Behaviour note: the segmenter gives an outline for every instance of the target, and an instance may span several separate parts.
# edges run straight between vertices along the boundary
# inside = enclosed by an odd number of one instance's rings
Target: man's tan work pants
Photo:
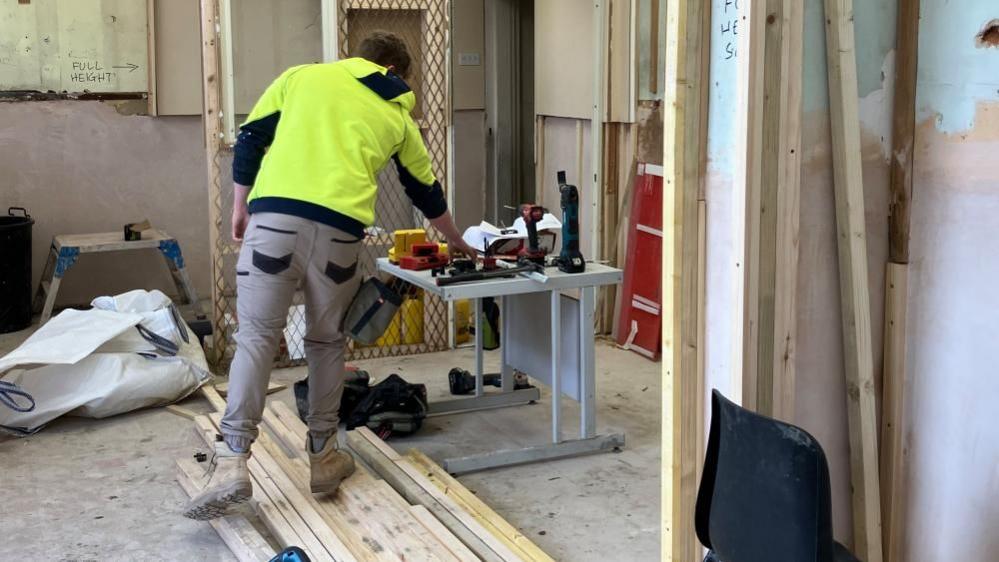
[[[247,449],[258,434],[257,426],[261,421],[269,378],[295,291],[301,285],[305,298],[306,333],[304,339],[306,357],[309,369],[309,404],[308,427],[315,439],[328,437],[336,431],[339,407],[343,389],[345,338],[342,329],[343,317],[359,287],[360,277],[357,272],[361,240],[340,230],[297,216],[272,213],[251,214],[236,268],[238,331],[236,335],[237,349],[231,366],[226,409],[221,426],[226,441],[233,449]]]

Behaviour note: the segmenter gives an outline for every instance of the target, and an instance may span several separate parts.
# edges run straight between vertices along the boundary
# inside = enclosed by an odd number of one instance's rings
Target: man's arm
[[[248,122],[242,126],[234,150],[233,168],[234,190],[232,225],[232,237],[234,241],[241,242],[249,219],[247,200],[260,168],[261,163],[268,147],[272,144],[281,112],[277,111],[264,118]]]
[[[231,224],[233,241],[238,242],[242,242],[245,231],[248,225],[249,217],[247,199],[252,187],[234,183],[234,191],[233,210]]]
[[[394,157],[400,180],[405,189],[405,193],[436,229],[444,235],[448,242],[450,249],[474,259],[478,253],[464,241],[448,210],[446,201],[442,187],[433,175],[431,162],[418,128],[412,120],[407,118],[405,139],[399,151]]]
[[[234,196],[232,223],[232,239],[238,242],[242,240],[248,221],[247,198],[256,180],[263,159],[269,146],[273,143],[281,114],[288,77],[301,67],[290,68],[280,75],[265,91],[249,114],[245,123],[241,126],[234,150],[233,168]]]

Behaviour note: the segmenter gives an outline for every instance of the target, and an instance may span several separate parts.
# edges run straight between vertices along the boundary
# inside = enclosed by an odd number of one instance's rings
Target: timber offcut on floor
[[[248,465],[254,488],[254,509],[276,544],[268,541],[244,515],[233,515],[210,522],[237,559],[256,562],[271,559],[278,547],[299,546],[315,561],[377,561],[400,560],[452,561],[480,560],[493,562],[554,560],[425,455],[415,449],[402,456],[365,427],[347,433],[347,444],[359,462],[356,473],[342,483],[337,493],[315,496],[308,491],[309,465],[301,442],[307,428],[286,404],[277,401],[267,404],[257,444]],[[224,403],[215,388],[204,388],[203,393],[218,412],[193,418],[207,446],[215,440]],[[189,496],[195,495],[203,484],[208,463],[199,463],[192,459],[179,459],[177,480]]]

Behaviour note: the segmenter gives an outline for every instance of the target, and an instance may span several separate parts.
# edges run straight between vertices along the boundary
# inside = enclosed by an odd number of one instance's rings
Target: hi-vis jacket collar
[[[384,99],[400,104],[407,112],[411,111],[415,105],[415,95],[402,78],[382,66],[362,58],[349,58],[339,62],[346,70],[363,84]]]

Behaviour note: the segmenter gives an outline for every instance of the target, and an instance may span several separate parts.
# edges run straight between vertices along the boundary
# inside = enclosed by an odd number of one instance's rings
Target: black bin
[[[31,281],[32,271],[31,248],[31,234],[34,221],[23,207],[10,207],[7,216],[0,216],[0,334],[26,329],[31,324]]]

